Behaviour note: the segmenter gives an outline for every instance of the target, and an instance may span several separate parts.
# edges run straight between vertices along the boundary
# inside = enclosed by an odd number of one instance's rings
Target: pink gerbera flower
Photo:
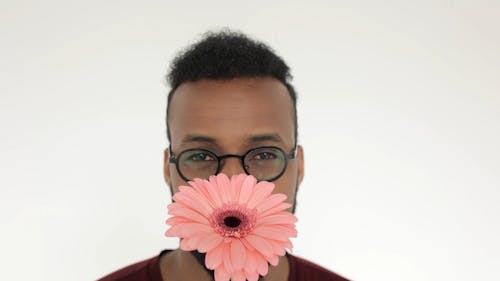
[[[211,176],[209,180],[195,179],[189,182],[190,186],[180,186],[179,191],[173,196],[174,202],[168,206],[169,214],[173,216],[166,221],[171,227],[166,231],[165,236],[176,236],[182,238],[180,248],[186,251],[196,250],[202,253],[206,253],[205,264],[207,268],[214,270],[216,281],[226,281],[230,279],[234,281],[257,281],[260,275],[265,276],[268,271],[268,263],[274,266],[278,264],[279,256],[284,256],[287,249],[292,250],[292,244],[289,238],[296,237],[297,232],[295,228],[296,216],[285,210],[292,205],[284,202],[287,197],[283,194],[272,194],[275,184],[265,181],[257,182],[255,177],[244,174],[234,175],[230,179],[223,173],[216,176]]]

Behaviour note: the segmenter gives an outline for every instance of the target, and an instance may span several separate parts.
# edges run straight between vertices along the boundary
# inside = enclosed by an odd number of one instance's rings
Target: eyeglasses
[[[170,154],[169,163],[175,164],[179,174],[186,182],[198,178],[207,179],[212,175],[218,174],[221,168],[221,163],[223,159],[232,157],[239,158],[246,174],[254,176],[260,181],[274,181],[283,175],[286,170],[289,159],[295,159],[297,148],[296,146],[291,153],[287,154],[280,148],[272,146],[265,146],[251,149],[242,155],[228,154],[219,156],[209,150],[196,148],[183,151],[176,157],[170,148]]]

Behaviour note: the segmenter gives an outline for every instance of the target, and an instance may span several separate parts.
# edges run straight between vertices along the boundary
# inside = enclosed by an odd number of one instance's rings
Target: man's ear
[[[302,183],[304,175],[304,154],[303,147],[300,145],[298,145],[297,155],[298,167],[297,175],[299,176],[297,178],[298,182],[298,187]]]
[[[170,167],[169,162],[170,155],[169,153],[169,149],[167,146],[164,151],[164,161],[163,174],[165,181],[170,188],[171,186]]]

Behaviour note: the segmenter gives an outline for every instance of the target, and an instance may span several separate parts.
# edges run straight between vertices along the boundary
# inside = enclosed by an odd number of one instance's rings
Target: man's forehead
[[[286,144],[293,141],[294,135],[294,114],[292,101],[285,86],[275,79],[249,78],[224,81],[217,81],[209,80],[187,83],[178,88],[170,104],[169,123],[173,142],[184,143],[188,140],[207,141],[220,141],[237,138],[241,141],[245,140],[254,141],[280,141]]]

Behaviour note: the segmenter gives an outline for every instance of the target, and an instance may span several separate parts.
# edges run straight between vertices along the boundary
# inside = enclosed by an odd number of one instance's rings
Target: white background
[[[3,280],[93,280],[127,264],[159,254],[160,249],[177,247],[177,240],[163,237],[169,193],[162,177],[162,151],[166,145],[164,121],[167,88],[162,81],[171,58],[180,50],[209,29],[227,26],[243,31],[270,44],[292,67],[299,98],[300,141],[306,151],[306,176],[298,196],[299,238],[295,239],[296,253],[355,280],[500,280],[500,1],[329,1],[321,2],[263,1],[155,1],[0,1],[0,222],[0,269]]]

